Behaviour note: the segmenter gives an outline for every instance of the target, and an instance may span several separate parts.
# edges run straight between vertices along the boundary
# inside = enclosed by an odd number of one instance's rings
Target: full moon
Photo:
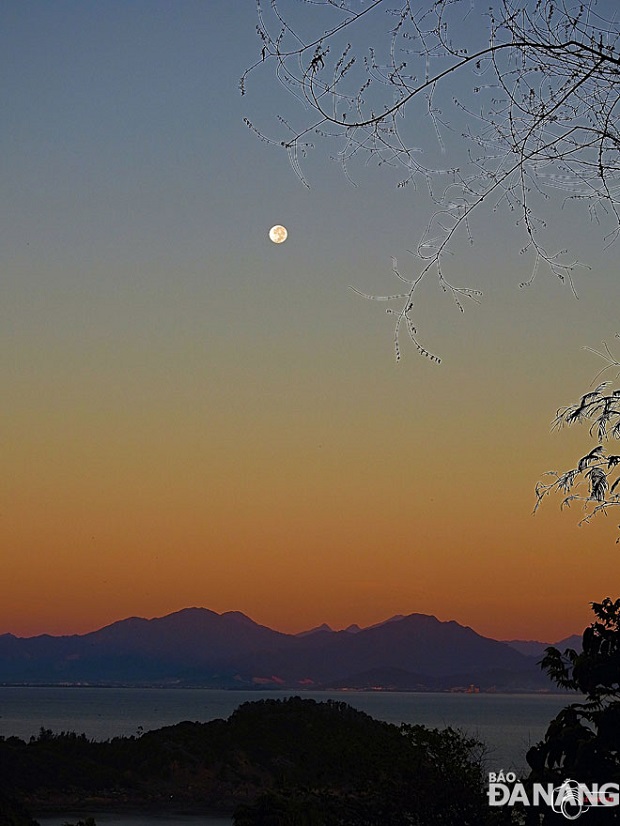
[[[286,241],[288,234],[287,230],[284,226],[280,225],[274,225],[269,231],[269,238],[273,243],[280,244]]]

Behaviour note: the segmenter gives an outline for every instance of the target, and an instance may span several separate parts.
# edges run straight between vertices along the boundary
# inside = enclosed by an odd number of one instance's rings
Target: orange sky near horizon
[[[497,638],[559,639],[582,629],[590,620],[588,602],[608,595],[615,550],[612,517],[577,529],[578,512],[561,513],[552,499],[533,517],[533,485],[544,469],[573,460],[587,441],[578,431],[549,435],[548,403],[528,421],[529,397],[521,405],[509,391],[530,370],[526,354],[515,372],[502,372],[482,347],[475,357],[484,361],[465,381],[458,376],[473,354],[463,352],[412,383],[406,372],[420,369],[415,356],[397,367],[385,359],[379,335],[355,342],[359,358],[302,352],[302,344],[287,343],[288,357],[300,365],[295,375],[238,346],[228,365],[214,361],[197,382],[173,378],[173,389],[162,384],[160,361],[149,363],[140,383],[126,382],[114,400],[97,370],[68,401],[52,390],[56,377],[41,376],[59,413],[41,420],[36,406],[24,407],[13,420],[8,459],[12,469],[5,516],[5,575],[11,586],[0,607],[0,631],[20,634],[85,632],[130,615],[153,617],[196,604],[216,611],[241,610],[258,622],[292,633],[327,621],[334,628],[375,623],[397,613],[424,612],[472,626],[477,632]],[[492,328],[496,322],[479,314],[464,325]],[[492,403],[478,404],[484,393],[492,393]]]

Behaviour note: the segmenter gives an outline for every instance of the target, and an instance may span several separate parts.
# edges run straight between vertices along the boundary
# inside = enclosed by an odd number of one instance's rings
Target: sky
[[[561,512],[556,499],[532,516],[535,484],[546,470],[567,468],[591,445],[584,431],[549,431],[555,410],[585,392],[602,363],[582,348],[612,341],[618,326],[617,248],[604,249],[600,228],[573,206],[550,217],[559,245],[569,241],[590,268],[575,276],[579,299],[546,272],[526,291],[517,287],[528,272],[510,221],[486,215],[474,224],[475,243],[455,247],[455,267],[466,283],[484,290],[484,300],[461,313],[435,285],[424,286],[417,318],[423,343],[443,358],[438,366],[405,345],[400,363],[393,358],[393,324],[383,305],[361,299],[348,286],[370,293],[393,293],[392,256],[413,273],[412,249],[428,218],[428,198],[420,191],[398,188],[392,172],[359,163],[352,186],[321,145],[304,161],[305,187],[278,148],[258,140],[242,121],[246,116],[267,132],[295,103],[265,67],[249,77],[246,96],[239,95],[239,77],[261,55],[252,0],[109,0],[105,2],[5,0],[0,10],[0,159],[4,208],[0,237],[0,417],[3,473],[0,479],[1,634],[82,633],[128,616],[160,616],[190,606],[242,611],[258,622],[292,633],[326,622],[335,628],[379,622],[395,614],[426,613],[467,625],[487,636],[555,641],[581,630],[591,619],[589,603],[611,595],[620,570],[614,515],[579,528],[579,509]],[[266,235],[279,222],[289,228],[287,243],[274,246]]]

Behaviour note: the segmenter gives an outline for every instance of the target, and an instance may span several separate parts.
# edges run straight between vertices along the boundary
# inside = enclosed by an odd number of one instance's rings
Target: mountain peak
[[[174,617],[186,617],[199,616],[204,617],[208,616],[215,617],[220,615],[216,612],[206,608],[197,606],[193,606],[191,607],[183,608],[160,617],[153,618],[153,620],[165,620]]]
[[[218,616],[225,617],[233,619],[243,623],[253,625],[257,625],[257,623],[241,611],[236,610],[224,612]]]
[[[294,636],[298,637],[305,637],[324,632],[332,633],[333,629],[326,623],[322,623],[321,625],[317,626],[305,631],[299,632]]]
[[[344,632],[349,633],[354,633],[352,634],[358,633],[362,630],[360,626],[356,623],[355,623],[348,626],[344,629],[343,628]]]

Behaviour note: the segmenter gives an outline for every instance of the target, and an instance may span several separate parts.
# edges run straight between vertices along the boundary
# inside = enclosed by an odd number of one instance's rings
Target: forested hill
[[[441,732],[418,726],[397,726],[376,720],[340,702],[290,698],[286,700],[263,700],[242,705],[227,719],[203,723],[185,722],[136,736],[95,743],[78,734],[57,734],[44,730],[28,744],[14,737],[0,741],[0,796],[10,794],[32,811],[84,811],[131,807],[144,811],[180,810],[207,813],[217,811],[235,812],[235,826],[251,826],[266,822],[296,824],[302,812],[306,823],[337,823],[343,826],[395,826],[404,822],[447,823],[476,826],[490,823],[478,744],[449,729]]]

